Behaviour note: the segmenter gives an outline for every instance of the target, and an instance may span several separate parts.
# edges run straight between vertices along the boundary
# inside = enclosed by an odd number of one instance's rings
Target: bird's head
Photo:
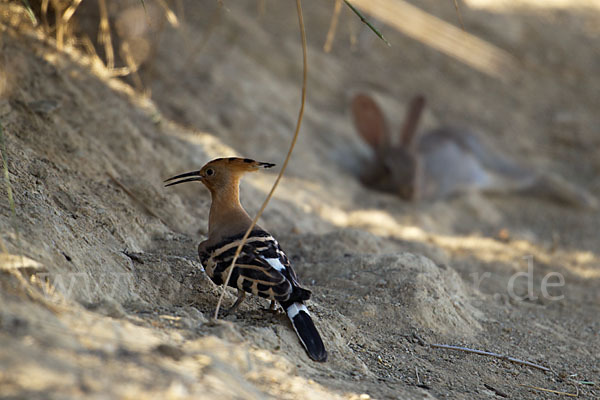
[[[272,167],[276,164],[255,161],[247,158],[229,157],[231,158],[220,158],[210,161],[199,170],[177,175],[164,181],[169,183],[164,186],[170,186],[182,183],[196,181],[200,181],[212,192],[231,187],[233,185],[237,186],[241,177],[246,173]]]

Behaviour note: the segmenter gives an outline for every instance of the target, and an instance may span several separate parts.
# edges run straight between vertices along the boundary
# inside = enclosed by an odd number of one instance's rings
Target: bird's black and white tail
[[[315,361],[325,362],[327,358],[327,353],[320,335],[315,326],[311,318],[307,308],[302,302],[294,302],[290,304],[282,304],[302,344],[306,350],[310,358]]]

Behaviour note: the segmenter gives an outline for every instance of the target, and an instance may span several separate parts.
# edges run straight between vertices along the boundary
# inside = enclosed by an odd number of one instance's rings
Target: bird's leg
[[[270,306],[268,310],[267,311],[274,314],[278,314],[281,312],[279,311],[284,309],[280,308],[275,300],[271,300]]]
[[[232,307],[225,311],[224,316],[226,316],[233,312],[235,312],[241,303],[244,301],[246,293],[245,291],[238,289],[238,297]]]

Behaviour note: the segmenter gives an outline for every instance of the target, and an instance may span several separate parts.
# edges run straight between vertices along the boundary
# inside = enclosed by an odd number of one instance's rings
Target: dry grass
[[[301,103],[294,134],[287,154],[281,169],[273,185],[261,207],[254,218],[241,241],[232,260],[227,277],[224,282],[222,291],[217,304],[214,315],[214,320],[218,319],[218,314],[225,292],[233,271],[233,268],[249,235],[267,206],[280,182],[287,167],[297,141],[303,118],[306,98],[306,88],[308,72],[307,49],[306,36],[301,5],[301,0],[296,0],[298,19],[300,31],[303,59],[303,71],[301,95]]]

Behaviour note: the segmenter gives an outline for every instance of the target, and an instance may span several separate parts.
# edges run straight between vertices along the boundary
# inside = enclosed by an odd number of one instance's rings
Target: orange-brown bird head
[[[170,186],[186,182],[199,181],[203,183],[213,194],[221,190],[226,190],[232,187],[237,187],[240,179],[245,173],[256,171],[262,168],[271,168],[276,164],[261,162],[246,158],[231,157],[229,158],[218,158],[209,162],[199,170],[178,175],[165,180],[165,182],[171,182],[164,186]]]

